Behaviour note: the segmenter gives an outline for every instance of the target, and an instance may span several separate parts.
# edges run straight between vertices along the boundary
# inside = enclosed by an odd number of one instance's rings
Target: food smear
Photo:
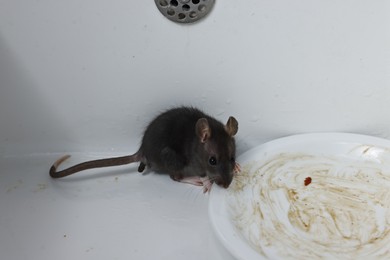
[[[362,157],[356,156],[325,156],[297,153],[276,154],[264,161],[249,163],[244,166],[241,173],[237,175],[228,190],[228,203],[232,221],[237,229],[253,248],[266,258],[275,259],[390,259],[390,162],[378,162],[378,160],[366,160]]]

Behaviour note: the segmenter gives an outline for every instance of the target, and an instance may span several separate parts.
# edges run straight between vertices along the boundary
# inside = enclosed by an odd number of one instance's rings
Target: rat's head
[[[199,140],[199,159],[204,167],[207,175],[211,181],[225,188],[229,186],[233,178],[233,172],[236,164],[235,157],[235,143],[234,136],[238,130],[238,121],[233,117],[230,116],[225,126],[213,119],[200,118],[196,124],[196,133]]]

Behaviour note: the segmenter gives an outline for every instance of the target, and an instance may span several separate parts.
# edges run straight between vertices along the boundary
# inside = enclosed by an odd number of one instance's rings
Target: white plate
[[[209,214],[212,225],[222,243],[235,258],[248,260],[252,259],[325,258],[365,258],[375,257],[389,258],[390,252],[390,177],[390,141],[374,137],[354,134],[338,133],[316,133],[291,136],[268,142],[241,155],[238,160],[248,177],[236,177],[229,189],[222,189],[215,185],[211,190],[209,206]],[[287,202],[285,197],[293,189],[294,200],[309,200],[316,196],[320,204],[329,201],[327,197],[338,194],[340,203],[336,202],[336,208],[317,209],[321,213],[308,220],[300,216],[296,223],[293,215],[301,209],[293,210],[291,199]],[[250,227],[241,223],[249,223],[247,219],[241,219],[242,215],[249,215],[238,211],[253,210],[252,203],[263,203],[258,197],[261,190],[269,193],[273,205],[262,205],[264,220],[251,222]],[[319,169],[309,170],[318,163],[342,174],[337,179],[327,180],[331,175],[318,174]],[[282,155],[286,157],[282,165],[274,171],[272,176],[264,168]],[[362,203],[367,220],[355,216],[348,210],[355,210],[350,203]],[[318,221],[333,216],[332,228],[324,231]],[[363,193],[357,197],[358,202],[351,201],[350,196],[357,189],[363,189]],[[242,180],[243,189],[238,191],[234,188],[238,179]],[[364,231],[372,224],[376,231],[367,235]],[[279,237],[277,225],[274,221],[280,221],[283,233]],[[356,174],[366,174],[357,183],[354,179]],[[335,226],[337,233],[327,236],[327,232]],[[304,179],[312,176],[312,182],[305,186]],[[298,225],[304,220],[309,222],[309,227]],[[251,244],[248,232],[257,238]],[[271,189],[260,181],[270,181]],[[335,188],[341,188],[339,193],[331,193]],[[273,179],[264,179],[259,175],[266,176],[270,175]],[[273,227],[264,226],[264,223],[274,223]],[[277,207],[270,215],[269,207]],[[279,185],[286,187],[283,191],[278,190]],[[305,159],[301,160],[296,155],[302,155]],[[303,172],[294,171],[300,167]],[[369,201],[373,195],[376,201]],[[381,190],[371,190],[380,186]],[[343,193],[348,193],[344,201]],[[347,212],[343,212],[345,202]],[[240,221],[235,221],[233,215],[236,220],[238,214]],[[279,173],[282,177],[275,178]],[[367,208],[363,205],[367,201]],[[272,239],[273,234],[278,237]],[[350,239],[344,243],[343,239]],[[369,191],[365,193],[366,186]],[[255,181],[249,181],[251,177]],[[262,188],[255,186],[260,184]],[[294,238],[298,244],[294,244]],[[293,171],[287,173],[282,171]]]

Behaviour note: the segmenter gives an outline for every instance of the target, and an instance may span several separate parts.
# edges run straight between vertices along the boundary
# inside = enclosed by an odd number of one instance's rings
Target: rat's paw
[[[203,188],[203,193],[206,193],[210,191],[212,186],[212,182],[210,181],[209,177],[205,176],[207,177],[200,177],[201,182],[202,180]]]
[[[173,178],[173,179],[182,183],[186,183],[191,184],[197,186],[203,186],[203,193],[206,193],[210,191],[212,186],[212,183],[208,177],[190,176],[192,177],[185,177],[181,179],[177,179]]]
[[[191,184],[197,186],[203,186],[203,180],[202,182],[201,177],[197,176],[193,176],[189,177],[185,177],[181,179],[175,179],[175,180],[180,182],[185,183]]]

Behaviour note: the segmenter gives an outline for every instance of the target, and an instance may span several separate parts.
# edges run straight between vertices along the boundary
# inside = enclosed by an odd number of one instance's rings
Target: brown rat
[[[225,125],[210,116],[195,108],[187,107],[180,107],[171,109],[157,116],[147,127],[142,140],[140,148],[135,154],[121,157],[112,158],[89,161],[81,163],[61,171],[56,171],[58,166],[70,156],[67,155],[57,160],[50,169],[50,176],[54,178],[60,178],[88,169],[128,164],[135,162],[140,162],[138,169],[142,173],[146,166],[156,171],[161,172],[168,173],[173,180],[181,182],[189,183],[200,186],[204,186],[204,192],[208,191],[214,182],[226,189],[230,184],[234,173],[240,171],[239,166],[235,160],[235,143],[234,136],[238,130],[238,122],[234,117],[230,117]]]

